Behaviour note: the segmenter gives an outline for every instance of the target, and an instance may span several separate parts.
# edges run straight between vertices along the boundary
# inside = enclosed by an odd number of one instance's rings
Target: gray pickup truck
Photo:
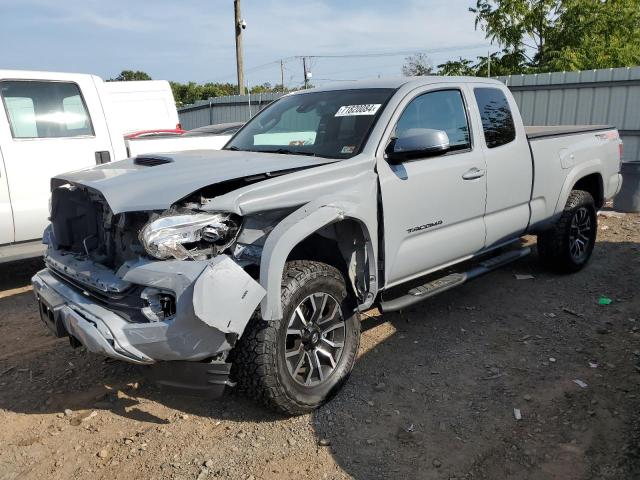
[[[141,156],[61,175],[52,179],[51,224],[44,233],[46,267],[32,278],[43,322],[74,345],[123,361],[151,365],[150,374],[161,384],[218,395],[230,386],[277,410],[293,414],[309,411],[330,399],[347,379],[357,355],[360,332],[359,312],[375,307],[384,312],[401,310],[528,254],[530,249],[521,246],[521,235],[537,234],[540,260],[559,272],[577,272],[588,262],[596,239],[596,210],[619,191],[621,143],[616,128],[605,126],[524,127],[513,97],[503,84],[489,79],[456,77],[419,77],[356,83],[302,91],[282,97],[252,119],[219,151],[198,151]]]

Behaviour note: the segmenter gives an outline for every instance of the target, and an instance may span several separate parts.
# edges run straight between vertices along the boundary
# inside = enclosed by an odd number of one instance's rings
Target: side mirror
[[[449,139],[447,133],[440,130],[421,128],[414,128],[403,131],[402,135],[392,140],[387,147],[386,152],[388,159],[391,163],[398,163],[410,159],[439,155],[446,153],[450,148]]]

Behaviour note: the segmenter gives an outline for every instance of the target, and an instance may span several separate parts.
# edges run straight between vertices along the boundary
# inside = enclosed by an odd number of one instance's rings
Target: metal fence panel
[[[497,78],[510,88],[519,106],[525,125],[610,124],[617,127],[620,131],[624,146],[623,161],[640,160],[640,67],[571,72],[558,72],[539,74],[505,76]]]
[[[203,100],[191,105],[186,105],[178,109],[181,125],[187,130],[203,126],[214,124],[234,122],[245,122],[270,103],[284,94],[278,93],[270,93],[268,94],[256,94],[240,96],[238,95],[212,98],[208,100]]]

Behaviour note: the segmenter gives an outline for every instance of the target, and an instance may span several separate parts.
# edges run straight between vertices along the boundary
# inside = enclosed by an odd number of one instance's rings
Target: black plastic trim
[[[615,129],[615,126],[605,125],[591,126],[579,127],[568,125],[567,124],[566,129],[554,131],[533,133],[527,134],[527,138],[532,141],[545,138],[566,136],[610,130]]]
[[[235,383],[229,379],[232,364],[221,361],[205,362],[175,361],[162,361],[152,365],[150,371],[150,378],[158,384],[175,392],[189,395],[202,396],[209,398],[220,398],[227,387],[234,387]]]

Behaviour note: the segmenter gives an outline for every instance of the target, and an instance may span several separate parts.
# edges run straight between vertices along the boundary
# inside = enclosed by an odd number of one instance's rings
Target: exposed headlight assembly
[[[142,244],[149,255],[159,259],[167,259],[172,257],[179,260],[192,259],[201,259],[220,253],[230,246],[235,240],[239,231],[240,221],[238,216],[227,213],[197,213],[178,213],[162,216],[151,221],[141,231],[139,237]]]

